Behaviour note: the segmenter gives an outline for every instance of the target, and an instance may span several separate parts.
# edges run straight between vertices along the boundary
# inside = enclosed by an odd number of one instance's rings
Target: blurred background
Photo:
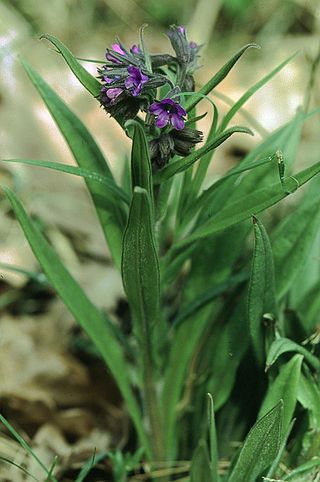
[[[234,123],[251,126],[250,119],[255,118],[255,137],[235,135],[218,150],[210,176],[220,175],[270,132],[292,118],[297,109],[310,101],[310,106],[320,106],[320,81],[316,76],[311,96],[309,79],[312,65],[319,53],[320,33],[320,0],[10,0],[0,0],[0,131],[1,159],[19,158],[40,159],[73,164],[72,157],[63,139],[23,70],[20,61],[25,58],[45,79],[85,123],[104,151],[119,180],[129,152],[129,142],[119,128],[79,84],[62,59],[40,35],[47,33],[57,36],[78,58],[104,60],[105,49],[118,37],[129,46],[138,42],[138,29],[143,24],[147,24],[146,41],[151,53],[170,52],[170,46],[165,34],[169,24],[187,25],[188,38],[202,45],[202,68],[195,74],[198,87],[211,77],[240,47],[249,42],[259,43],[261,50],[248,50],[212,97],[223,112],[231,98],[234,102],[252,85],[294,52],[299,53],[273,80],[254,95]],[[124,415],[119,406],[119,396],[90,346],[81,337],[70,316],[38,273],[38,266],[5,199],[0,197],[0,262],[23,268],[27,273],[17,273],[2,266],[0,273],[0,412],[7,416],[25,436],[35,444],[45,460],[57,453],[69,471],[83,460],[94,446],[101,451],[113,444],[123,445],[130,436]],[[0,184],[13,186],[61,256],[95,303],[110,313],[126,318],[120,278],[112,266],[82,179],[38,168],[0,163]],[[319,119],[305,124],[298,161],[311,163],[319,160]],[[1,438],[0,449],[12,457],[19,457],[16,446]],[[94,62],[84,62],[85,67],[95,75],[97,66]],[[202,102],[202,110],[211,113],[210,103]],[[204,119],[200,127],[206,132],[208,120]],[[20,475],[16,472],[13,479],[18,482]]]

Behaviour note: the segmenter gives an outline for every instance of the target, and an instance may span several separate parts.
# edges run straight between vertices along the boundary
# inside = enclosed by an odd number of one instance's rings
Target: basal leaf
[[[272,463],[277,454],[280,447],[283,404],[280,401],[276,406],[269,411],[264,417],[257,421],[247,436],[235,466],[227,482],[254,482],[259,475]]]
[[[58,39],[52,35],[41,35],[40,39],[44,38],[50,41],[58,50],[74,74],[80,82],[94,97],[98,97],[101,87],[100,82],[85,69],[78,61],[66,46]]]
[[[110,326],[100,312],[91,302],[81,288],[61,262],[59,258],[29,217],[14,193],[6,187],[5,192],[10,202],[18,220],[34,253],[49,281],[75,318],[97,347],[118,385],[139,435],[142,444],[150,455],[150,448],[144,428],[140,409],[135,399],[130,382],[127,363],[124,357],[123,349],[111,330]]]
[[[140,343],[144,344],[146,339],[151,340],[151,332],[159,318],[160,278],[159,263],[154,241],[152,214],[150,199],[146,190],[139,187],[135,187],[130,210],[128,222],[124,235],[123,244],[122,267],[122,274],[124,286],[132,312],[135,334]]]
[[[29,77],[40,94],[66,141],[79,167],[97,172],[98,174],[109,178],[111,182],[115,182],[105,159],[96,143],[87,129],[81,121],[66,105],[44,80],[24,61],[23,65]],[[121,247],[124,225],[125,227],[126,214],[120,204],[116,202],[113,194],[102,207],[101,204],[101,198],[105,198],[107,194],[105,187],[87,179],[86,183],[94,204],[106,239],[116,264],[119,268],[121,259]]]
[[[300,354],[304,356],[307,362],[316,370],[320,370],[320,360],[309,352],[306,348],[287,338],[282,338],[282,337],[275,340],[270,347],[267,358],[266,363],[266,369],[269,369],[277,360],[282,354],[291,352],[295,352]]]
[[[248,300],[248,319],[251,338],[255,354],[260,364],[263,364],[265,360],[265,331],[263,325],[263,318],[265,314],[270,315],[275,318],[277,309],[276,304],[273,259],[270,242],[266,231],[261,222],[254,216],[253,221],[254,225],[255,241],[254,255],[252,265],[251,277],[249,285]]]
[[[291,422],[297,401],[298,393],[298,389],[301,372],[301,367],[303,359],[302,355],[296,354],[291,360],[281,367],[278,375],[270,384],[265,398],[260,409],[258,418],[262,417],[273,406],[281,400],[283,401],[283,436],[286,432]]]
[[[208,82],[200,89],[198,93],[202,95],[208,95],[228,74],[237,61],[238,61],[245,51],[250,48],[261,48],[256,44],[252,43],[247,45],[246,45],[239,50]],[[189,98],[185,106],[187,112],[194,108],[202,98],[200,96],[196,96],[193,98]]]
[[[228,139],[232,134],[237,133],[244,133],[248,134],[253,135],[252,131],[245,127],[235,126],[219,134],[209,141],[203,146],[186,157],[178,159],[178,160],[170,163],[165,167],[156,173],[153,177],[154,183],[158,184],[168,179],[177,173],[182,172],[186,170],[190,167],[199,159],[220,145]]]

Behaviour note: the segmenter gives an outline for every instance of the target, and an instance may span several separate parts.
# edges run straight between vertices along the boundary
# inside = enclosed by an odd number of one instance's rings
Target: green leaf
[[[4,188],[6,194],[29,243],[36,257],[52,285],[75,318],[97,347],[114,378],[121,392],[136,428],[141,441],[150,456],[151,452],[145,432],[141,413],[130,384],[128,366],[124,356],[123,349],[115,337],[110,326],[97,308],[91,302],[78,284],[64,266],[52,248],[28,216],[19,200],[10,189]]]
[[[223,119],[219,130],[223,131],[227,127],[231,120],[242,106],[246,103],[249,98],[253,95],[270,80],[290,62],[297,54],[297,52],[289,57],[259,81],[246,91],[236,103],[232,107],[228,112]]]
[[[1,415],[0,416],[0,421],[4,424],[7,429],[12,435],[19,443],[22,447],[36,462],[43,470],[47,475],[49,477],[48,481],[54,482],[58,482],[54,475],[50,474],[49,470],[45,465],[39,458],[29,445],[6,419],[6,418]]]
[[[320,457],[316,457],[311,460],[310,460],[305,463],[294,469],[288,474],[284,476],[283,477],[283,481],[291,481],[302,482],[301,475],[305,473],[307,474],[310,473],[310,478],[311,476],[314,479],[304,479],[304,482],[315,482],[317,481],[313,477],[314,474],[315,476],[313,469],[320,466]]]
[[[307,291],[298,305],[297,310],[302,319],[303,325],[308,330],[314,330],[317,324],[320,311],[320,298],[319,294],[320,290],[320,281],[318,281]]]
[[[218,463],[219,459],[218,450],[217,433],[216,428],[214,408],[214,404],[212,396],[209,392],[208,395],[208,421],[209,431],[210,453],[210,458],[211,480],[213,482],[218,482],[219,478],[218,471]]]
[[[271,382],[265,398],[260,409],[258,418],[262,417],[273,406],[281,400],[283,400],[283,432],[286,433],[290,424],[295,408],[297,400],[299,380],[300,379],[303,356],[297,353],[291,360],[281,367],[278,376]]]
[[[309,370],[305,367],[304,373],[302,373],[299,381],[298,394],[298,399],[302,406],[310,412],[310,426],[320,432],[320,390],[317,384],[317,380],[312,376]]]
[[[311,250],[319,230],[320,216],[320,205],[319,184],[316,178],[312,183],[302,199],[296,209],[287,216],[283,220],[273,233],[271,240],[273,248],[276,277],[277,295],[280,300],[288,291],[299,273],[309,258]]]
[[[130,210],[128,222],[124,235],[123,244],[122,269],[122,274],[124,286],[133,316],[133,323],[135,334],[139,342],[143,344],[146,338],[151,339],[151,332],[159,318],[160,280],[159,262],[155,246],[150,198],[146,190],[139,187],[135,187]]]
[[[23,65],[29,77],[40,94],[66,141],[79,167],[85,169],[92,170],[103,176],[108,177],[113,183],[114,181],[112,174],[99,148],[89,132],[80,120],[66,105],[41,77],[25,61]],[[114,259],[117,266],[120,267],[121,255],[121,245],[126,216],[125,212],[121,206],[116,201],[113,194],[103,207],[100,206],[102,198],[106,197],[107,193],[105,187],[90,180],[86,180],[87,187],[92,198],[106,239]]]
[[[254,482],[259,475],[272,463],[278,452],[281,441],[281,430],[283,405],[280,401],[276,406],[269,411],[264,417],[257,421],[247,436],[235,466],[227,482]]]
[[[214,482],[211,471],[210,464],[209,455],[207,445],[204,440],[200,440],[200,441],[192,459],[190,478],[190,482]]]
[[[55,37],[51,35],[46,34],[41,36],[40,39],[44,38],[51,42],[58,50],[74,74],[78,79],[83,86],[96,98],[99,94],[101,89],[101,85],[99,81],[86,70],[78,61],[73,55],[70,51],[60,40]]]
[[[263,325],[263,318],[265,314],[270,315],[275,318],[277,310],[276,306],[273,259],[270,242],[266,231],[261,222],[255,217],[253,217],[255,240],[255,245],[251,276],[249,285],[248,300],[248,321],[251,338],[255,354],[260,364],[263,364],[265,360],[265,331]]]
[[[228,139],[232,134],[237,133],[244,133],[248,134],[253,135],[252,131],[245,127],[235,126],[219,134],[209,141],[203,146],[186,157],[182,157],[175,161],[170,163],[165,167],[159,171],[153,176],[153,180],[155,184],[159,184],[164,181],[168,179],[177,173],[182,172],[191,167],[195,162],[206,154],[214,149],[220,145]]]
[[[238,61],[245,51],[250,48],[261,48],[256,44],[252,43],[246,45],[239,50],[206,84],[199,90],[198,94],[204,95],[208,95],[228,74],[237,61]],[[201,99],[199,95],[194,98],[189,98],[185,105],[185,108],[188,112],[196,106]]]
[[[149,152],[148,142],[142,126],[137,121],[131,120],[126,122],[125,126],[129,132],[130,136],[133,140],[131,155],[131,167],[132,191],[137,185],[147,191],[152,205],[153,207],[153,195],[152,174],[152,170]]]
[[[269,369],[277,360],[282,354],[291,352],[295,352],[300,354],[304,356],[307,362],[316,370],[320,370],[320,360],[313,355],[306,349],[300,345],[289,339],[281,337],[275,340],[272,344],[269,350],[266,362],[266,369]]]
[[[112,193],[117,200],[122,200],[125,204],[130,205],[130,199],[124,190],[117,186],[117,184],[109,177],[100,175],[99,173],[86,169],[66,164],[48,161],[27,159],[2,159],[1,162],[7,162],[20,163],[33,166],[47,168],[66,173],[82,177],[89,180],[96,182],[105,186],[109,190],[106,192]],[[106,196],[105,199],[109,199]]]
[[[237,201],[223,209],[198,228],[197,228],[193,234],[174,245],[175,249],[178,250],[187,245],[193,242],[217,232],[223,230],[248,218],[272,206],[287,196],[297,188],[297,183],[288,177],[286,184],[286,191],[283,190],[280,182],[275,183],[267,187],[262,188],[250,194],[244,196]],[[313,177],[320,172],[320,162],[294,175],[300,187]]]

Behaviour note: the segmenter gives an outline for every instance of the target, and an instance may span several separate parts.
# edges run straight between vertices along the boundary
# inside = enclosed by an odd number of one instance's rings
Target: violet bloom
[[[141,70],[138,68],[131,65],[129,65],[127,69],[129,74],[127,78],[125,80],[125,86],[128,90],[129,89],[133,88],[131,92],[133,96],[138,96],[141,92],[141,90],[143,86],[147,81],[148,83],[149,78],[147,75],[143,74]]]
[[[177,130],[182,130],[184,127],[184,121],[183,116],[185,116],[186,112],[181,106],[178,102],[176,102],[170,98],[166,98],[158,102],[151,103],[149,110],[152,114],[156,116],[156,121],[155,123],[158,128],[162,128],[166,126],[170,123]]]
[[[130,52],[133,54],[138,55],[142,53],[138,45],[135,44],[131,46]]]
[[[125,53],[121,47],[118,43],[114,43],[116,44],[112,44],[112,50],[107,52],[106,55],[106,59],[116,64],[121,64],[121,61],[116,58],[116,57],[112,55],[112,52],[113,51],[121,55],[125,55]]]

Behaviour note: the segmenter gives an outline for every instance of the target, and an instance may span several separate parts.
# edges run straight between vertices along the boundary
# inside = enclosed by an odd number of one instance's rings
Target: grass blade
[[[39,458],[28,444],[5,418],[1,415],[0,416],[0,421],[4,424],[7,429],[12,435],[19,443],[22,447],[37,463],[44,471],[48,477],[50,477],[49,481],[54,482],[58,482],[56,478],[55,478],[53,474],[50,474],[49,470]]]
[[[134,423],[142,444],[150,456],[149,446],[143,425],[141,413],[131,388],[127,366],[121,346],[115,337],[109,325],[99,311],[91,302],[78,284],[64,266],[51,247],[29,217],[18,199],[10,189],[4,188],[5,192],[29,243],[35,255],[43,269],[48,279],[77,321],[92,340],[101,354],[118,385]]]
[[[216,425],[215,421],[214,404],[212,396],[209,392],[208,395],[208,419],[209,431],[210,453],[210,457],[211,479],[212,482],[218,482],[219,478],[218,471],[218,447]]]

